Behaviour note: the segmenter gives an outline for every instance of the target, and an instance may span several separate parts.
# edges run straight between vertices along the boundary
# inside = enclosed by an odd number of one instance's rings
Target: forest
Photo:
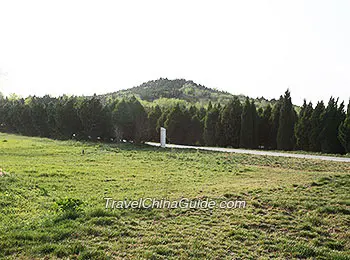
[[[29,136],[36,136],[64,140],[69,139],[111,142],[126,142],[141,143],[147,141],[159,141],[159,127],[164,126],[167,130],[167,141],[171,143],[180,144],[213,146],[256,149],[283,150],[287,151],[298,150],[327,153],[341,154],[350,153],[350,103],[346,110],[344,103],[331,96],[327,105],[321,101],[314,105],[305,101],[298,114],[293,104],[288,89],[275,103],[257,108],[255,102],[247,97],[243,102],[236,96],[232,97],[227,104],[213,103],[209,101],[208,105],[174,103],[172,106],[162,107],[156,104],[149,106],[143,106],[139,99],[133,96],[129,97],[102,99],[95,95],[91,97],[62,96],[58,97],[45,96],[41,97],[32,96],[25,98],[20,98],[14,95],[7,97],[0,95],[0,132],[13,133]]]

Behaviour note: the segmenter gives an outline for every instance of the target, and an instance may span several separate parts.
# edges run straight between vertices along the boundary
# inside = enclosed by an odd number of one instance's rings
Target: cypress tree
[[[271,143],[269,139],[272,126],[271,117],[272,119],[272,107],[268,104],[265,109],[260,108],[259,111],[259,125],[258,130],[259,128],[258,134],[259,132],[258,139],[258,144],[266,149],[272,148],[271,147]]]
[[[310,125],[311,129],[309,133],[309,139],[310,151],[319,152],[321,151],[321,134],[322,130],[324,127],[324,119],[325,107],[323,101],[319,102],[318,102],[315,108],[312,113],[310,120]]]
[[[344,148],[340,142],[338,138],[338,134],[340,123],[345,119],[344,106],[343,102],[338,108],[338,99],[336,100],[332,97],[331,97],[326,108],[324,116],[324,126],[321,133],[321,151],[325,153],[343,153],[345,152]]]
[[[346,153],[350,153],[350,99],[349,102],[347,109],[347,114],[345,120],[341,123],[339,127],[338,138],[340,142],[344,148],[346,152]]]
[[[271,119],[270,118],[271,126],[269,137],[269,143],[268,147],[271,149],[277,149],[277,136],[279,125],[280,114],[283,103],[283,98],[281,95],[278,101],[277,101],[272,110]]]
[[[82,125],[82,131],[84,136],[86,137],[90,136],[92,140],[97,140],[98,137],[103,138],[109,138],[110,130],[109,123],[111,122],[111,118],[105,109],[105,108],[98,97],[94,95],[93,97],[88,99],[84,99],[80,107],[79,112],[79,117],[81,121]]]
[[[73,134],[79,135],[82,130],[82,126],[81,121],[78,115],[77,105],[76,102],[76,98],[72,97],[68,98],[67,96],[62,96],[59,100],[56,105],[56,129],[59,138],[67,139],[71,138]]]
[[[239,147],[240,136],[241,122],[242,106],[237,96],[235,96],[225,107],[223,110],[222,114],[221,123],[224,131],[223,142],[224,146],[231,146],[237,148]]]
[[[153,109],[152,107],[150,111],[148,114],[148,119],[149,125],[148,132],[148,139],[152,141],[159,141],[159,138],[157,130],[157,122],[160,117],[161,117],[162,113],[161,109],[160,109],[159,105],[156,105]]]
[[[218,119],[216,125],[216,129],[215,144],[220,147],[225,146],[225,133],[224,128],[222,122],[223,109],[225,109],[219,104],[217,105],[218,115],[219,113]]]
[[[240,147],[247,148],[256,148],[257,144],[257,118],[256,109],[254,103],[250,103],[249,98],[246,98],[241,117],[241,121],[240,140]]]
[[[311,119],[313,111],[312,103],[307,104],[305,99],[299,115],[299,119],[295,126],[296,145],[298,149],[304,150],[305,151],[309,151],[310,149],[310,139],[309,134],[311,130]]]
[[[185,144],[188,139],[187,134],[188,126],[190,123],[188,119],[188,113],[186,116],[185,111],[184,111],[180,108],[179,104],[176,104],[171,110],[167,117],[167,118],[165,122],[165,128],[167,128],[167,138],[168,138],[170,142],[178,144]]]
[[[114,136],[117,140],[118,141],[122,139],[128,140],[132,140],[133,136],[134,136],[133,129],[133,117],[131,109],[128,102],[127,103],[125,99],[122,99],[116,106],[113,112],[114,134]]]
[[[188,136],[189,138],[189,144],[198,145],[201,143],[203,134],[203,127],[202,123],[199,118],[197,114],[196,114],[192,116],[190,123],[190,127]]]
[[[132,119],[132,130],[133,134],[132,139],[134,142],[139,143],[146,140],[147,139],[148,131],[148,119],[147,114],[144,108],[140,102],[133,96],[130,100],[129,102],[129,106],[131,111]]]
[[[294,147],[294,132],[295,116],[296,116],[291,99],[289,90],[287,90],[284,95],[283,102],[280,113],[279,121],[279,125],[277,135],[277,149],[282,150],[292,150]]]
[[[219,120],[219,111],[215,105],[214,109],[211,105],[211,103],[210,102],[208,108],[204,123],[204,141],[207,146],[215,146],[216,144],[216,129],[217,123]]]
[[[32,99],[31,106],[33,123],[36,129],[36,131],[40,137],[48,137],[49,135],[49,130],[48,119],[46,109],[46,107],[44,103],[40,98],[35,98],[35,97]]]

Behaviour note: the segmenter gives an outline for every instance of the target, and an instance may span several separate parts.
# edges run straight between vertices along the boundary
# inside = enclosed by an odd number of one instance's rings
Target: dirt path
[[[288,157],[297,158],[312,159],[329,161],[344,162],[350,162],[350,158],[342,157],[338,157],[318,155],[302,154],[279,152],[268,151],[260,150],[255,150],[237,149],[231,148],[209,147],[194,146],[182,145],[168,144],[167,143],[166,148],[170,148],[191,149],[195,149],[213,151],[223,152],[236,153],[250,154],[259,155],[275,156],[280,157]],[[153,146],[160,146],[160,144],[158,143],[150,142],[146,142],[146,144]]]

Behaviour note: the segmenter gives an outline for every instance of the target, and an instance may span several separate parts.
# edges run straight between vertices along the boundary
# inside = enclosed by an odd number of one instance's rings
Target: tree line
[[[74,97],[62,96],[57,98],[48,96],[21,98],[13,96],[5,98],[0,94],[0,132],[16,133],[29,136],[37,136],[58,139],[69,139],[118,142],[127,141],[138,143],[146,141],[159,141],[159,131],[161,126],[167,127],[167,138],[170,143],[256,149],[299,150],[328,153],[337,153],[341,154],[350,152],[350,101],[346,112],[343,102],[338,105],[338,99],[331,97],[327,106],[321,101],[317,103],[315,107],[305,101],[298,114],[292,103],[289,89],[273,106],[269,105],[257,109],[253,101],[247,98],[243,104],[235,96],[227,105],[214,104],[210,103],[207,107],[186,106],[178,104],[171,107],[163,108],[159,106],[145,107],[136,98],[101,100],[97,96],[89,97]]]

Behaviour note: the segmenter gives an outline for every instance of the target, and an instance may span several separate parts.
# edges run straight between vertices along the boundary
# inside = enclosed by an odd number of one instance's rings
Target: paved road
[[[307,159],[315,159],[328,161],[345,162],[350,162],[350,158],[342,157],[337,157],[317,155],[301,154],[276,152],[260,150],[256,150],[236,149],[230,148],[210,147],[206,147],[194,146],[182,145],[168,144],[167,143],[166,148],[170,148],[191,149],[195,149],[213,151],[233,153],[240,153],[247,154],[262,155],[282,157],[302,158]],[[146,144],[153,146],[160,146],[160,144],[158,143],[150,142],[146,142]]]

